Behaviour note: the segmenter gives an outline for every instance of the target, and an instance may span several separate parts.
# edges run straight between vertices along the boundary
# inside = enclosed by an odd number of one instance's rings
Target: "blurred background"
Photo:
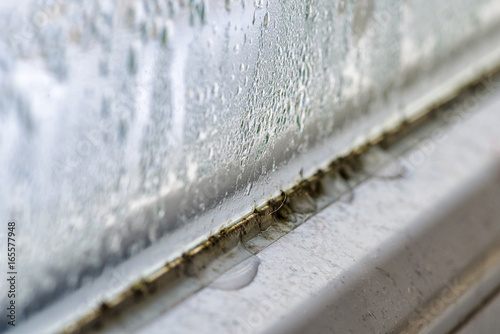
[[[4,0],[0,5],[0,216],[4,222],[16,221],[17,321],[24,322],[105,274],[112,278],[118,265],[157,245],[155,256],[145,256],[118,280],[125,286],[159,264],[177,258],[205,238],[234,223],[333,161],[408,121],[428,107],[447,98],[500,63],[500,2],[493,0],[432,1],[428,0],[291,0],[287,1],[137,0]],[[2,249],[7,249],[7,226],[0,231]],[[88,308],[99,302],[102,291],[97,287]],[[490,92],[498,88],[498,80],[484,79]],[[4,292],[0,298],[2,308],[10,303]]]

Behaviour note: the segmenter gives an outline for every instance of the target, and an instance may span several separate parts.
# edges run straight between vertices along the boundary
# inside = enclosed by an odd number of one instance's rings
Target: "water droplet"
[[[310,4],[308,4],[306,6],[305,15],[306,21],[310,16],[311,12],[311,8]]]
[[[215,280],[208,286],[215,289],[224,290],[235,290],[240,289],[248,285],[253,281],[257,274],[259,266],[261,262],[257,256],[252,256],[239,264],[235,266]]]
[[[269,12],[266,12],[266,13],[264,17],[264,27],[267,27],[269,23]]]
[[[160,31],[159,35],[159,39],[161,44],[163,47],[167,46],[168,40],[168,30],[166,26],[163,26]]]
[[[214,83],[212,90],[213,95],[216,96],[217,96],[219,91],[219,87],[218,83]]]
[[[137,57],[135,48],[131,47],[129,50],[129,52],[127,62],[127,67],[129,74],[133,75],[136,74],[137,70]]]
[[[339,2],[338,9],[340,14],[344,13],[346,8],[346,4],[344,0],[342,0]]]
[[[262,0],[254,0],[254,8],[262,8],[263,4],[262,5]]]
[[[251,190],[253,186],[254,185],[250,182],[247,186],[245,194],[246,194],[247,197],[249,195]]]

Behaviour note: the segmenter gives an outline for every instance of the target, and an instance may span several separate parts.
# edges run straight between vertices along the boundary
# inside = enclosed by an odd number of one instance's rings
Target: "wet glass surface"
[[[20,316],[32,313],[96,277],[105,268],[114,265],[156,242],[168,244],[166,255],[182,251],[197,238],[210,234],[223,224],[230,223],[338,154],[389,118],[398,117],[406,102],[401,90],[429,76],[452,55],[466,48],[476,37],[492,32],[500,14],[499,4],[493,0],[419,1],[264,1],[127,1],[25,0],[0,3],[0,218],[17,221],[20,296]],[[327,142],[329,150],[313,151]]]

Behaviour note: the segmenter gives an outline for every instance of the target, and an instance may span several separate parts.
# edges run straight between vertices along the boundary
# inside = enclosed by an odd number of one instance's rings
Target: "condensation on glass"
[[[378,0],[256,1],[78,0],[5,0],[0,5],[0,216],[4,221],[15,220],[18,227],[19,303],[24,314],[30,314],[97,276],[105,267],[114,265],[151,244],[161,242],[169,246],[165,258],[183,251],[197,238],[205,236],[230,223],[350,147],[352,143],[379,130],[387,119],[403,119],[402,109],[413,96],[405,96],[405,89],[426,80],[444,63],[472,45],[477,37],[493,33],[500,22],[500,5],[497,0],[401,1]]]

